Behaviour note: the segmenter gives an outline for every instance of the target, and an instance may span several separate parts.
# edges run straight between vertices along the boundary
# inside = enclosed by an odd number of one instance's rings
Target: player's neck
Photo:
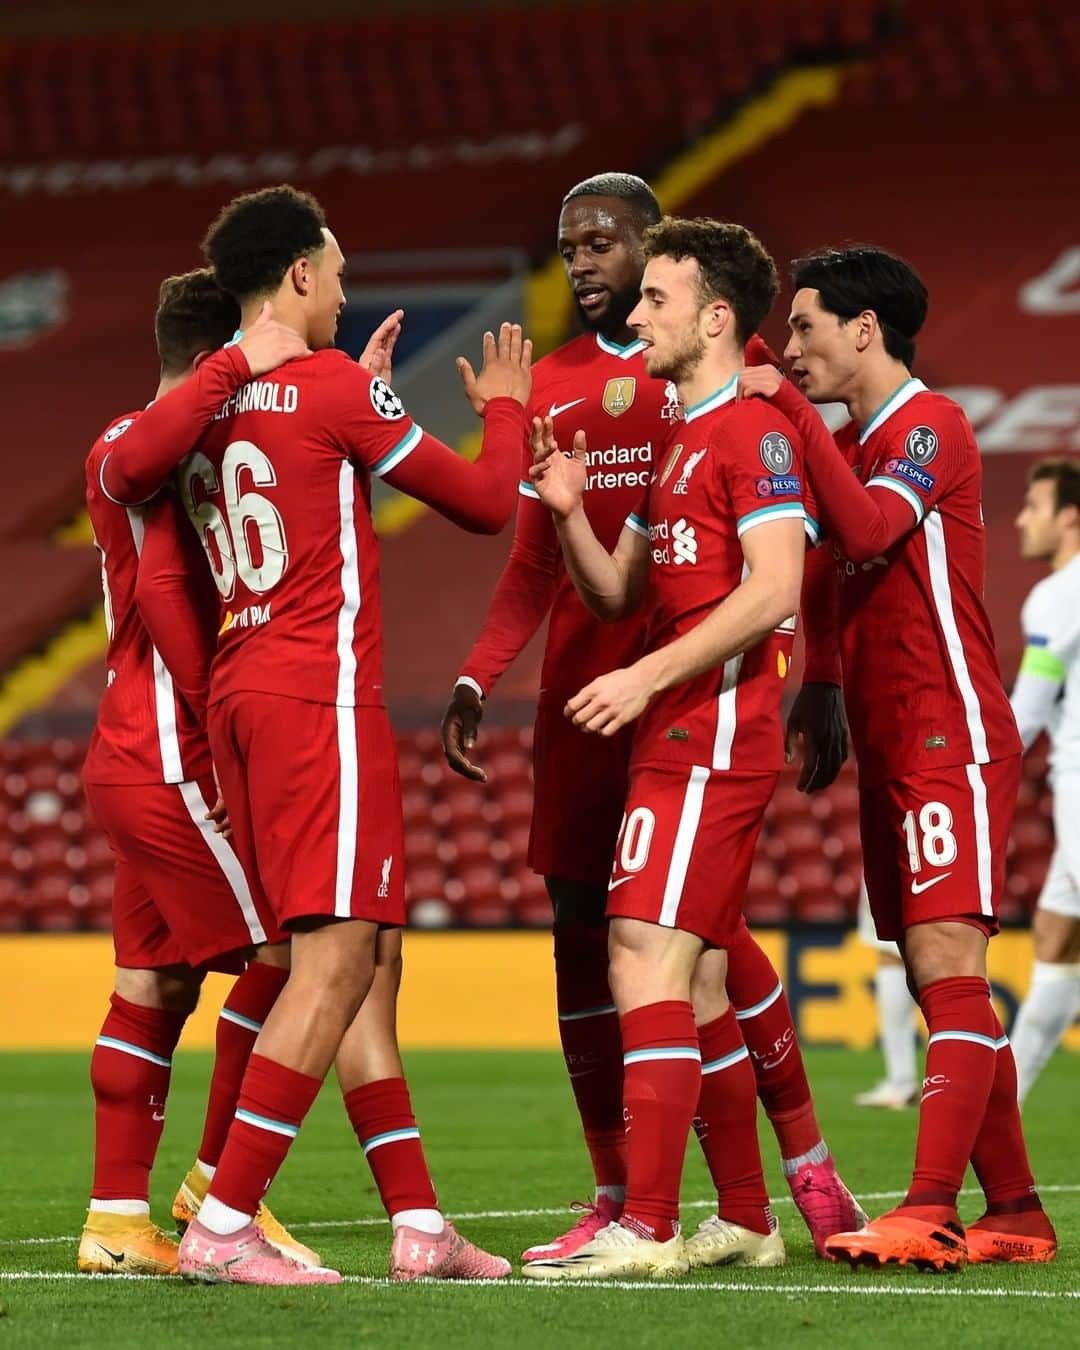
[[[154,398],[155,402],[187,380],[192,372],[187,371],[178,375],[166,375],[162,373]]]
[[[280,294],[271,297],[263,296],[251,298],[241,306],[241,315],[240,330],[246,332],[256,321],[259,317],[266,299],[270,298],[272,306],[272,317],[278,322],[294,329],[307,342],[308,332],[306,319],[302,311]]]
[[[708,399],[724,387],[737,375],[743,364],[741,351],[732,352],[726,351],[714,353],[707,352],[691,375],[684,381],[677,382],[678,392],[684,408],[691,409]]]
[[[863,428],[900,388],[912,378],[910,370],[901,363],[890,358],[878,363],[864,373],[845,401],[849,412],[856,425]]]
[[[1072,561],[1080,552],[1080,539],[1070,535],[1063,538],[1061,543],[1050,561],[1051,570],[1056,573]]]

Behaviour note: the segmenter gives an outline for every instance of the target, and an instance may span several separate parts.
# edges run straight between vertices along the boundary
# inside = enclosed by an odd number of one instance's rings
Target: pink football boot
[[[794,1202],[810,1231],[818,1256],[827,1257],[824,1245],[827,1238],[837,1233],[858,1231],[868,1222],[868,1216],[839,1176],[831,1154],[823,1163],[807,1163],[788,1179]]]
[[[487,1253],[458,1234],[450,1222],[446,1222],[442,1233],[435,1235],[407,1226],[400,1227],[395,1232],[391,1249],[389,1271],[390,1279],[396,1281],[410,1281],[422,1279],[467,1280],[494,1280],[504,1278],[511,1272],[511,1264],[504,1258]]]
[[[574,1254],[594,1238],[600,1230],[621,1218],[622,1205],[606,1196],[601,1196],[593,1203],[576,1202],[570,1206],[572,1211],[579,1212],[581,1216],[571,1229],[549,1243],[534,1246],[523,1252],[521,1260],[526,1262],[563,1259]]]
[[[220,1236],[203,1227],[196,1219],[190,1223],[180,1243],[177,1264],[178,1273],[188,1280],[206,1283],[229,1283],[263,1285],[339,1284],[342,1278],[339,1272],[326,1268],[308,1266],[285,1255],[267,1241],[256,1225],[250,1224],[232,1235]]]

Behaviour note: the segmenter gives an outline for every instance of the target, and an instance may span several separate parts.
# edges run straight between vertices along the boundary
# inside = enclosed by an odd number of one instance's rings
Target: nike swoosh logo
[[[165,1120],[165,1116],[163,1112],[162,1113],[154,1112],[152,1115],[152,1120],[157,1122],[161,1122]]]
[[[791,1042],[780,1057],[774,1061],[770,1062],[765,1062],[762,1066],[763,1070],[768,1071],[777,1068],[787,1058],[794,1046],[794,1042]]]
[[[118,1265],[122,1263],[124,1259],[124,1253],[117,1254],[102,1245],[98,1242],[99,1250],[112,1259],[114,1263]]]
[[[633,876],[625,876],[609,883],[609,892],[633,879]]]
[[[911,885],[911,892],[914,896],[920,894],[941,882],[951,876],[951,871],[947,873],[941,874],[922,883],[913,881]]]
[[[549,409],[548,416],[552,418],[565,411],[586,401],[586,396],[564,404],[560,405],[553,403]]]
[[[945,1090],[944,1088],[937,1088],[928,1092],[924,1092],[921,1097],[921,1102],[925,1102],[932,1096],[937,1095]]]

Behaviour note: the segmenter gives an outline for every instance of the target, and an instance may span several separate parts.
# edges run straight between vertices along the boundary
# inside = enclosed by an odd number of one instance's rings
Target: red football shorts
[[[270,693],[234,693],[209,710],[210,743],[241,859],[254,868],[278,923],[286,927],[299,918],[334,916],[398,926],[405,922],[403,822],[396,748],[386,710],[380,707],[338,707]]]
[[[926,922],[958,921],[973,924],[990,936],[998,931],[997,910],[1005,879],[1006,851],[1021,775],[1020,755],[981,765],[962,765],[915,773],[860,791],[860,824],[866,884],[878,938],[898,942],[907,928]]]
[[[257,884],[251,884],[231,843],[213,830],[204,817],[217,798],[213,782],[207,781],[125,786],[84,783],[86,798],[117,859],[113,899],[113,931],[116,965],[123,968],[148,969],[183,963],[235,971],[243,969],[243,959],[221,961],[224,955],[283,937]]]
[[[608,897],[607,916],[639,919],[696,934],[711,946],[727,948],[740,928],[743,903],[757,839],[779,774],[745,774],[674,765],[648,765],[632,767],[624,820],[619,833]]]
[[[529,867],[543,875],[606,888],[610,875],[615,844],[625,805],[629,757],[633,728],[628,726],[610,739],[582,732],[563,714],[564,703],[540,703],[537,712],[533,742],[534,804],[528,854]]]

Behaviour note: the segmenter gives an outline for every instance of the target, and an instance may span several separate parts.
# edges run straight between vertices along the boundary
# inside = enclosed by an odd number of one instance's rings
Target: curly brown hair
[[[155,334],[163,375],[177,375],[187,370],[198,353],[216,350],[231,339],[240,323],[240,309],[235,299],[221,288],[210,269],[202,268],[187,273],[168,277],[161,283],[155,321]]]
[[[209,228],[202,244],[202,251],[222,286],[243,303],[252,297],[275,292],[292,264],[299,258],[313,254],[324,246],[325,215],[320,204],[312,195],[285,183],[238,196],[224,206]]]
[[[698,262],[700,290],[703,304],[718,298],[726,299],[735,314],[737,339],[742,345],[755,333],[766,316],[779,290],[779,277],[775,263],[758,238],[742,225],[705,218],[688,219],[666,216],[643,233],[645,260],[660,256],[670,257],[677,261],[690,257]]]

